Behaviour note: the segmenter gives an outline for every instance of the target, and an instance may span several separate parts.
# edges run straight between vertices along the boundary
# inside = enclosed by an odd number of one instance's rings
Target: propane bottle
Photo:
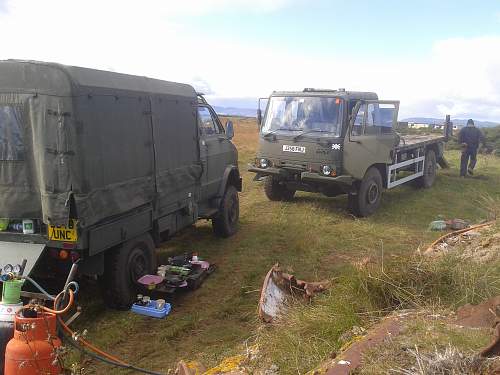
[[[15,304],[7,304],[0,302],[0,374],[3,374],[4,367],[4,363],[5,349],[8,342],[12,339],[14,331],[14,321],[15,315],[23,306],[22,302]]]
[[[15,315],[14,327],[14,336],[7,345],[5,355],[5,370],[4,375],[58,375],[64,373],[57,359],[57,350],[61,345],[61,340],[57,337],[56,328],[56,315],[44,312],[36,313],[36,317],[28,318],[21,315],[23,309]]]

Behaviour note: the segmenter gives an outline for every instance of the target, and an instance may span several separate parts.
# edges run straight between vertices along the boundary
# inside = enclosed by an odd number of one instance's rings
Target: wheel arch
[[[387,188],[388,184],[387,177],[387,165],[383,163],[374,163],[376,164],[372,164],[368,169],[367,167],[367,172],[371,167],[375,168],[379,171],[382,178],[382,182],[383,188]]]
[[[232,185],[236,188],[238,192],[242,192],[242,179],[240,175],[238,167],[234,165],[228,165],[225,170],[223,177],[218,193],[218,198],[223,197],[226,189],[228,185]]]

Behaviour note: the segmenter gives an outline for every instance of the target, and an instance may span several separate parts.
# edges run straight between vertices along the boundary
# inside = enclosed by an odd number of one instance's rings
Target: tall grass
[[[416,254],[410,257],[399,257],[393,260],[388,264],[370,268],[358,273],[361,286],[374,305],[383,309],[420,308],[432,305],[446,306],[453,308],[466,303],[476,303],[500,293],[500,263],[481,264],[465,260],[458,255],[449,255],[434,261]]]
[[[329,293],[317,298],[313,304],[307,305],[298,301],[297,306],[290,308],[287,314],[271,327],[262,327],[258,335],[257,342],[262,346],[266,363],[278,365],[284,374],[305,373],[341,347],[344,343],[340,336],[355,325],[368,325],[375,319],[397,309],[416,308],[453,308],[466,303],[476,303],[500,293],[500,262],[495,262],[485,265],[465,261],[458,256],[446,256],[436,261],[417,255],[405,256],[393,257],[388,261],[357,268],[350,266],[338,277]]]

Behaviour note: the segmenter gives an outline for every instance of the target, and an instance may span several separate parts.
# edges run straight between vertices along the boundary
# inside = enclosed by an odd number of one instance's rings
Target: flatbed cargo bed
[[[412,149],[418,147],[423,147],[429,144],[441,142],[446,142],[446,137],[440,134],[436,134],[420,135],[411,134],[409,135],[401,135],[400,142],[396,149],[399,151],[403,151],[408,149]]]

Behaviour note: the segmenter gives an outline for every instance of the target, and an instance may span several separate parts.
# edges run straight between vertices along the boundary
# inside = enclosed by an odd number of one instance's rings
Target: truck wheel
[[[156,258],[154,242],[149,234],[144,234],[134,239],[127,241],[117,248],[108,250],[105,259],[105,273],[101,283],[106,305],[109,307],[122,310],[128,309],[135,300],[139,286],[137,280],[142,276],[146,274],[153,274],[156,268]]]
[[[272,201],[291,201],[294,196],[296,191],[288,189],[286,185],[280,184],[278,180],[272,176],[268,176],[265,180],[264,188],[267,198]]]
[[[382,177],[378,169],[372,166],[366,173],[361,182],[357,194],[349,194],[348,198],[349,200],[349,209],[355,216],[362,217],[366,217],[372,215],[378,208],[380,204],[382,193]]]
[[[237,189],[233,185],[229,185],[226,190],[217,216],[212,219],[212,225],[215,236],[227,238],[235,234],[238,228],[239,214],[239,199]]]
[[[434,150],[427,150],[425,157],[424,170],[423,176],[415,180],[415,186],[419,188],[430,188],[434,183],[436,176],[437,164],[436,155]]]

